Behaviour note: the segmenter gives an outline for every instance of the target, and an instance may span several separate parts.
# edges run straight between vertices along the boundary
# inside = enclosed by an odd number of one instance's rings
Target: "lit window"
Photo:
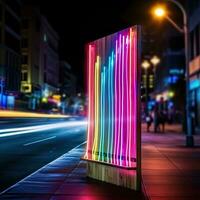
[[[47,42],[47,36],[48,35],[44,34],[44,42]]]

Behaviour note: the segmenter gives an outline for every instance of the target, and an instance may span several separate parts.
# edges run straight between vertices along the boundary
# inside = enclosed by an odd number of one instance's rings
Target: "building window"
[[[14,37],[16,36],[14,36],[7,31],[5,33],[5,43],[8,47],[17,52],[20,52],[20,40],[16,38]]]
[[[47,57],[45,53],[44,55],[44,70],[48,69],[47,68]]]
[[[194,32],[193,30],[190,34],[190,55],[191,61],[194,57]]]
[[[22,64],[28,64],[28,55],[23,55],[22,58]]]
[[[8,27],[9,25],[9,29],[10,28],[15,32],[19,34],[20,32],[20,21],[9,12],[7,10],[5,13],[5,22]]]
[[[23,86],[23,91],[25,91],[29,90],[29,86]]]
[[[28,48],[28,39],[27,38],[23,38],[22,40],[22,44],[21,42],[22,45],[22,48]]]
[[[3,16],[2,8],[2,4],[0,4],[0,21],[2,21],[2,14]]]
[[[22,28],[24,29],[28,29],[29,25],[29,23],[28,19],[23,19],[22,22]]]
[[[44,78],[43,76],[44,80],[43,80],[45,84],[47,81],[46,73],[44,73]]]
[[[35,27],[37,32],[41,31],[40,30],[41,23],[40,22],[40,18],[37,18],[35,22]]]
[[[8,5],[10,9],[12,9],[15,13],[15,15],[16,13],[19,17],[21,13],[21,7],[19,2],[18,1],[10,0],[6,0],[7,7]]]
[[[22,78],[21,76],[22,81],[27,81],[28,79],[28,73],[26,72],[22,72]]]
[[[44,42],[47,42],[47,35],[45,33],[43,38]]]
[[[200,53],[200,27],[198,24],[195,29],[195,33],[196,43],[196,55],[197,57]]]

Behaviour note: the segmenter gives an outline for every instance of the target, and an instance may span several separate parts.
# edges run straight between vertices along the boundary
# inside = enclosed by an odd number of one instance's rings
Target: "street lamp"
[[[187,13],[184,7],[178,1],[174,0],[166,0],[168,1],[175,4],[181,11],[183,15],[183,27],[181,27],[174,22],[166,13],[166,10],[162,7],[159,6],[154,9],[154,15],[159,18],[163,18],[163,17],[169,21],[179,32],[184,34],[185,51],[185,55],[186,73],[186,128],[186,145],[190,147],[194,146],[194,141],[192,132],[191,121],[190,111],[189,104],[189,37],[188,22],[188,18]]]
[[[155,7],[154,12],[155,16],[160,17],[162,17],[166,15],[166,12],[164,8],[160,6],[159,7]]]
[[[160,62],[160,58],[158,56],[154,55],[150,60],[150,61],[153,65],[154,66],[153,70],[154,74],[154,88],[156,84],[156,67]]]
[[[155,56],[152,57],[151,60],[150,60],[153,65],[156,66],[160,63],[160,58],[159,57],[155,55]]]
[[[146,115],[148,111],[148,68],[150,67],[150,63],[146,60],[144,60],[141,65],[144,70],[145,70],[146,80],[145,94],[146,98]]]

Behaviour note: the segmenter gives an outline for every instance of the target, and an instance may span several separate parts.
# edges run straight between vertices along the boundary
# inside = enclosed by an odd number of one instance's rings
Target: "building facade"
[[[154,92],[155,88],[155,82],[156,84],[155,76],[156,68],[151,61],[154,56],[155,58],[155,56],[159,58],[161,56],[158,54],[159,50],[158,46],[158,41],[156,41],[156,32],[154,31],[149,27],[144,27],[142,33],[142,57],[141,76],[141,92],[142,110],[143,114],[147,109],[151,109],[151,93]],[[147,62],[149,66],[146,70],[143,66],[143,64],[144,62]],[[148,98],[148,102],[147,100]]]
[[[71,69],[71,65],[70,65],[66,62],[65,61],[61,61],[60,64],[60,88],[61,94],[63,94],[67,96],[68,97],[73,96],[71,97],[76,96],[76,78],[73,74]]]
[[[21,13],[21,2],[18,0],[1,0],[0,3],[0,71],[1,93],[1,97],[3,97],[3,95],[8,96],[6,95],[14,96],[18,95],[20,90],[20,69],[21,65],[20,44],[21,39],[20,32],[20,27],[21,21],[20,17]]]
[[[188,2],[189,14],[189,18],[190,38],[190,62],[189,66],[190,82],[190,100],[191,112],[193,113],[194,117],[194,125],[199,128],[200,128],[200,0],[194,0]]]
[[[160,47],[161,45],[160,53],[161,61],[159,65],[155,69],[155,88],[151,95],[154,100],[153,104],[157,105],[159,110],[164,110],[168,115],[169,121],[183,123],[183,118],[185,106],[185,100],[184,96],[185,92],[185,82],[184,77],[185,71],[184,44],[183,36],[177,32],[173,29],[169,27],[167,31],[161,33],[159,39],[161,40]]]
[[[22,10],[22,26],[21,30],[22,34],[22,41],[21,52],[22,56],[21,77],[21,92],[29,97],[29,107],[34,110],[36,106],[40,102],[41,98],[50,96],[57,92],[59,85],[59,65],[58,44],[59,38],[57,34],[51,26],[47,20],[41,13],[39,9],[31,6],[24,6]]]

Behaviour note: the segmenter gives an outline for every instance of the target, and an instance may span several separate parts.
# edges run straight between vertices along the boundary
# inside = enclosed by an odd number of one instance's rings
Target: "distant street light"
[[[160,63],[160,58],[158,56],[154,55],[150,60],[151,64],[152,63],[154,67],[153,71],[154,73],[154,88],[156,84],[156,68],[159,63]]]
[[[191,120],[189,102],[189,35],[188,22],[188,18],[187,13],[185,9],[182,5],[182,4],[175,0],[166,0],[176,5],[181,11],[183,15],[183,27],[181,27],[174,22],[166,13],[166,11],[164,8],[164,7],[159,6],[154,9],[154,15],[159,18],[164,18],[168,20],[179,32],[184,34],[185,50],[186,76],[186,127],[187,125],[186,132],[186,145],[190,147],[194,146],[194,142],[191,124]]]
[[[145,59],[142,63],[142,67],[145,69],[148,69],[150,67],[150,63],[146,60]]]
[[[146,81],[145,91],[146,101],[146,115],[148,111],[148,69],[151,65],[150,64],[147,60],[144,60],[141,65],[143,69],[144,68],[145,69]]]
[[[151,63],[155,66],[157,66],[160,62],[160,58],[157,56],[153,56],[150,61],[151,61]]]

